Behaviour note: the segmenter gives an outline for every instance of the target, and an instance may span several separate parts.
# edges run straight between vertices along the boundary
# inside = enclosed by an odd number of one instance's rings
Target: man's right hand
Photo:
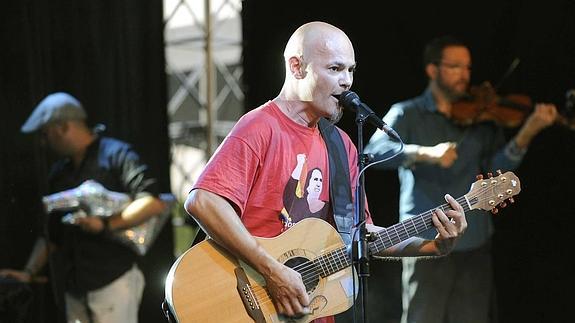
[[[282,264],[278,264],[269,274],[265,276],[268,291],[272,298],[279,314],[289,317],[296,318],[310,313],[309,307],[309,298],[301,276],[298,272]]]

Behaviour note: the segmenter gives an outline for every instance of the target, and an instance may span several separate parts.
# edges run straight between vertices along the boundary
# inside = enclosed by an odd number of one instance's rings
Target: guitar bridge
[[[239,267],[234,270],[236,276],[237,284],[237,290],[246,310],[248,314],[255,322],[260,323],[266,323],[258,301],[255,297],[247,276],[242,268]]]

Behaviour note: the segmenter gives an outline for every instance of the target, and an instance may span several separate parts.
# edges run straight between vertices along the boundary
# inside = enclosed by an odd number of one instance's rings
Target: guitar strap
[[[351,191],[349,168],[347,153],[346,149],[340,134],[336,127],[329,121],[322,117],[319,122],[319,130],[326,144],[329,158],[330,199],[335,222],[339,233],[346,245],[350,246],[352,241],[353,211],[353,205]]]

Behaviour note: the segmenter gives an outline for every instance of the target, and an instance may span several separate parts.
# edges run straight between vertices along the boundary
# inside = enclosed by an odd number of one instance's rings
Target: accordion
[[[123,210],[126,206],[132,202],[130,196],[124,193],[107,190],[103,185],[93,180],[88,180],[75,188],[44,196],[42,200],[47,213],[58,211],[68,212],[62,219],[62,223],[73,224],[76,218],[88,216],[97,216],[108,217]],[[145,255],[157,237],[162,228],[170,216],[172,208],[176,200],[173,194],[168,193],[160,194],[160,198],[167,206],[164,212],[150,218],[144,222],[136,226],[129,228],[108,233],[111,238],[115,239],[133,249],[138,255]]]

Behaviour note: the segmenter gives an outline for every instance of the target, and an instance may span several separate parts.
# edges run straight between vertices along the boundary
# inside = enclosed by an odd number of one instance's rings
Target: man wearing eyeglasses
[[[400,189],[399,215],[402,221],[432,208],[442,201],[442,196],[446,193],[462,196],[466,193],[477,174],[484,174],[498,170],[512,170],[518,167],[524,156],[530,143],[535,136],[554,122],[557,116],[557,110],[553,104],[538,104],[514,137],[507,141],[503,129],[491,122],[476,123],[466,126],[459,125],[452,119],[453,103],[467,94],[471,73],[471,55],[467,45],[449,35],[431,40],[426,46],[423,55],[425,72],[429,81],[427,87],[420,96],[394,104],[383,119],[402,136],[406,147],[399,156],[378,166],[398,170]],[[402,323],[483,322],[490,322],[490,307],[494,290],[490,245],[493,229],[491,216],[483,214],[467,216],[469,224],[468,230],[450,255],[434,259],[403,258],[402,285],[402,298],[403,304]],[[365,152],[381,157],[398,150],[398,144],[378,129],[365,148]],[[473,210],[471,214],[485,211]]]

